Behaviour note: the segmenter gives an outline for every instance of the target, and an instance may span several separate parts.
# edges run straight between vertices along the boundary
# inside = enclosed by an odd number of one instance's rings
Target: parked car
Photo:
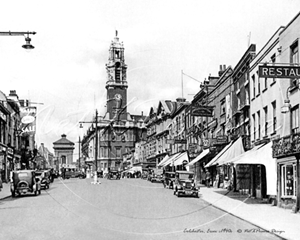
[[[39,178],[40,180],[40,182],[41,188],[45,189],[49,189],[51,181],[50,171],[46,170],[35,171],[36,178]]]
[[[173,189],[174,182],[175,178],[175,172],[165,172],[163,178],[163,184],[165,188]]]
[[[177,171],[175,172],[174,189],[174,195],[178,195],[176,196],[179,197],[182,195],[187,195],[192,196],[199,197],[199,190],[197,186],[196,187],[196,182],[194,178],[195,176],[193,172],[189,171]]]
[[[12,197],[16,197],[16,194],[20,195],[28,193],[33,193],[37,196],[39,194],[41,194],[41,187],[40,178],[36,177],[36,172],[33,170],[20,170],[18,171],[12,171],[11,174],[11,184],[10,188]]]
[[[110,170],[108,174],[108,179],[111,179],[109,180],[114,179],[120,180],[121,176],[120,172],[117,170]]]
[[[68,169],[70,170],[66,170],[65,175],[65,179],[74,178],[76,178],[80,176],[81,172],[77,170],[73,169]]]
[[[154,173],[154,169],[150,169],[148,170],[147,179],[149,181],[151,181],[152,178]]]
[[[152,174],[150,182],[151,180],[152,184],[154,182],[162,182],[163,180],[163,170],[161,169],[154,169]]]
[[[144,169],[146,168],[142,169],[141,179],[148,179],[149,171],[149,169]]]

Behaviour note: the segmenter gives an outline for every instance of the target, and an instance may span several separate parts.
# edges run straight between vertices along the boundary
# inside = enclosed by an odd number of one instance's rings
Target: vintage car
[[[82,172],[79,171],[75,169],[67,169],[66,167],[65,178],[65,179],[74,178],[80,178],[78,177],[82,178]]]
[[[177,197],[181,197],[179,196],[184,195],[194,196],[198,198],[199,196],[199,190],[196,184],[196,182],[194,178],[195,176],[193,172],[189,171],[177,171],[175,172],[174,189],[174,195],[177,195]]]
[[[143,180],[148,179],[149,171],[149,169],[142,169],[141,179],[145,179]]]
[[[108,177],[107,178],[111,180],[111,179],[115,179],[120,180],[121,176],[120,172],[117,170],[110,170],[108,174]]]
[[[174,189],[173,188],[175,177],[175,172],[165,172],[163,178],[163,182],[164,188]]]
[[[41,193],[41,189],[40,178],[36,177],[36,174],[34,170],[20,170],[18,171],[12,171],[11,174],[11,184],[10,188],[12,197],[15,197],[17,193],[19,195],[29,193],[34,193],[34,195],[42,194]]]
[[[48,170],[39,170],[38,172],[37,170],[35,174],[37,179],[38,177],[40,180],[40,182],[41,188],[45,189],[49,189],[51,181],[50,171]]]
[[[151,181],[152,177],[154,174],[154,169],[149,169],[147,175],[147,180],[150,181]]]
[[[153,183],[154,182],[162,182],[163,180],[163,170],[161,169],[154,169],[151,175],[151,180],[149,180]]]

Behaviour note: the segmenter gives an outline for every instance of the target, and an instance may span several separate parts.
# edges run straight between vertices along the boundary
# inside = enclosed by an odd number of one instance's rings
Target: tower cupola
[[[118,33],[116,30],[116,35],[114,39],[111,43],[109,50],[109,57],[108,62],[106,65],[107,73],[107,77],[106,88],[115,87],[127,88],[128,86],[126,79],[126,77],[127,65],[125,64],[124,53],[124,49],[123,42],[119,41]]]

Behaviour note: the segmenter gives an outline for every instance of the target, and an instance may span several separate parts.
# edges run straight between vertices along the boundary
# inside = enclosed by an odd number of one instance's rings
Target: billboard
[[[21,122],[19,128],[20,132],[21,131],[20,135],[30,135],[35,134],[36,128],[36,115],[37,111],[36,107],[21,107],[20,110]]]

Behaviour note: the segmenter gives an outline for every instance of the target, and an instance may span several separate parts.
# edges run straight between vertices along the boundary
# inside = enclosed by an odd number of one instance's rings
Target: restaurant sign
[[[272,66],[263,65],[259,66],[259,74],[258,72],[259,77],[266,78],[295,78],[300,77],[300,66]]]
[[[296,133],[298,134],[295,134],[287,136],[274,140],[273,141],[273,146],[272,144],[273,152],[273,158],[277,158],[290,156],[293,155],[300,154],[300,133]]]

